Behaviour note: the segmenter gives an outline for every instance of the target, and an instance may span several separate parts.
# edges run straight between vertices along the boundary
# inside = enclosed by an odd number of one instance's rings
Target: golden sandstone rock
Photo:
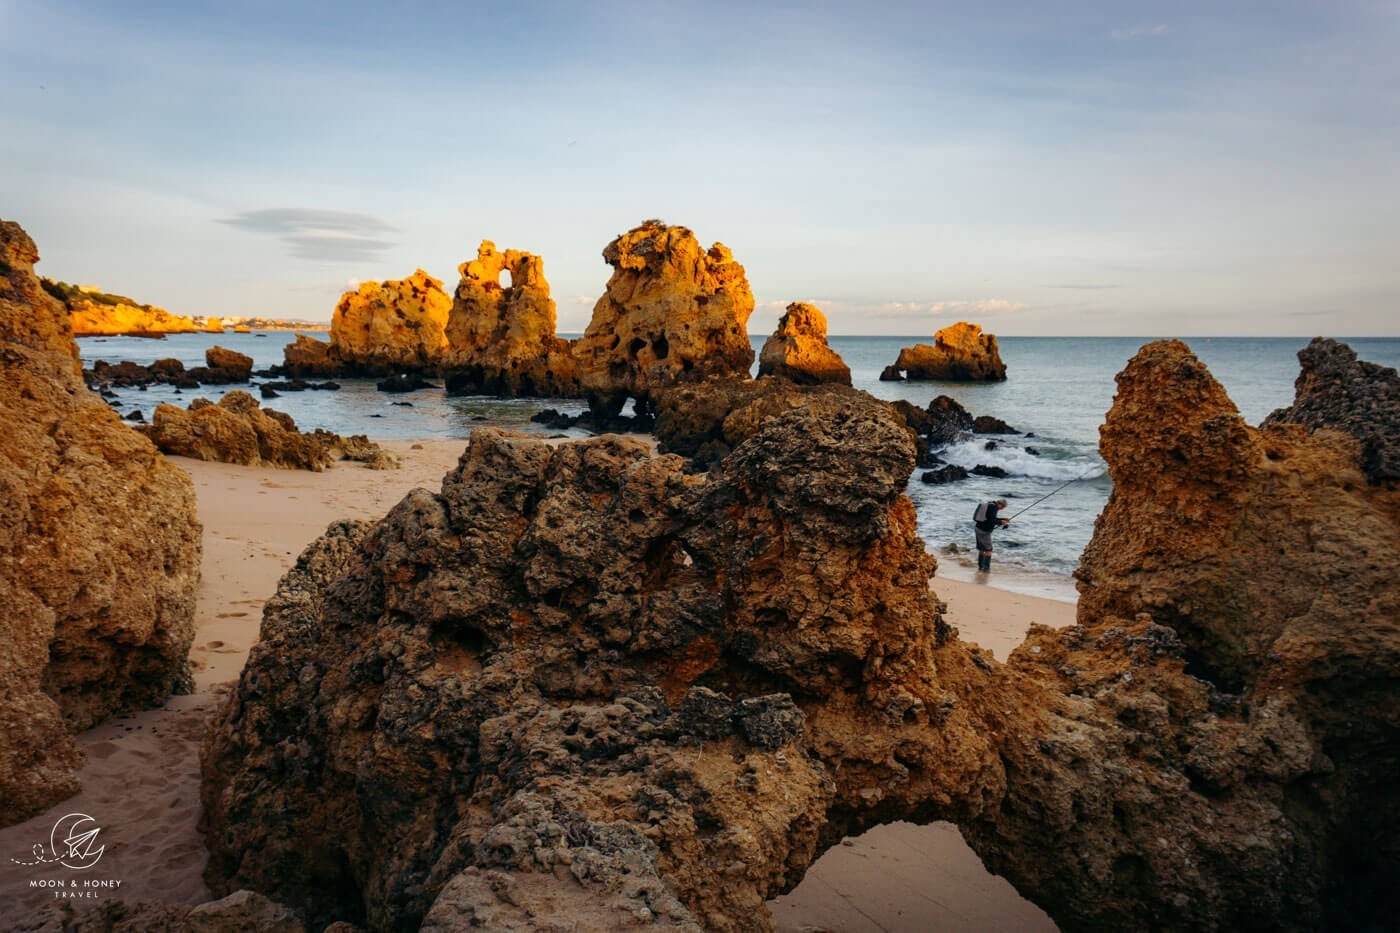
[[[770,375],[785,377],[798,384],[837,383],[851,385],[850,369],[827,342],[827,322],[823,313],[815,306],[799,302],[789,304],[774,333],[765,343],[760,354],[758,376]]]
[[[933,345],[920,344],[902,349],[895,363],[881,374],[881,380],[898,380],[902,376],[911,380],[976,381],[997,381],[1006,379],[1006,368],[1000,357],[996,337],[989,334],[983,334],[980,326],[963,321],[937,331]]]
[[[141,429],[165,453],[202,460],[309,470],[321,472],[336,459],[360,460],[373,469],[398,468],[398,459],[361,436],[344,438],[322,429],[307,434],[298,430],[293,419],[285,413],[263,407],[247,392],[237,390],[226,393],[217,404],[199,397],[186,410],[170,405],[158,405],[150,425]]]
[[[446,328],[447,349],[440,365],[446,374],[449,393],[518,396],[566,397],[579,395],[578,373],[569,342],[555,336],[556,310],[539,256],[515,250],[499,252],[491,241],[482,241],[477,258],[459,266],[461,277]],[[511,286],[502,287],[500,277],[508,270]]]
[[[614,270],[584,336],[574,345],[581,381],[595,411],[605,415],[618,414],[629,397],[649,405],[651,391],[662,387],[722,375],[747,374],[754,358],[745,327],[755,303],[742,265],[735,261],[729,249],[718,242],[705,251],[690,229],[649,221],[613,240],[602,254]]]
[[[159,335],[196,332],[200,329],[191,318],[173,314],[161,308],[139,304],[130,299],[105,294],[92,290],[77,289],[56,282],[60,289],[67,290],[64,300],[69,314],[74,336]]]
[[[69,314],[34,278],[37,249],[17,223],[0,221],[0,408],[7,418],[0,454],[0,650],[0,824],[20,820],[75,792],[80,755],[70,734],[120,711],[156,704],[189,682],[188,657],[199,568],[201,527],[196,516],[193,483],[82,384]]]
[[[336,358],[354,371],[376,375],[406,370],[421,371],[435,369],[447,345],[444,333],[453,301],[443,290],[441,282],[420,269],[404,280],[362,283],[356,291],[345,293],[335,308],[330,331],[330,342]]]

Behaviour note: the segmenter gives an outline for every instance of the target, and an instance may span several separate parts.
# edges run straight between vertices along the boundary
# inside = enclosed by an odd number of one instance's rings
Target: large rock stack
[[[747,375],[754,358],[745,327],[755,303],[743,269],[727,247],[717,243],[705,250],[689,229],[650,221],[613,240],[602,254],[614,270],[586,331],[574,346],[582,384],[596,413],[615,416],[631,397],[646,406],[657,388],[719,376]]]
[[[933,344],[920,344],[902,349],[895,363],[885,369],[881,376],[881,380],[896,381],[902,379],[974,382],[979,381],[1000,381],[1006,379],[1006,368],[1000,357],[996,336],[983,333],[979,325],[960,322],[937,331]]]
[[[459,266],[461,277],[446,328],[447,349],[441,361],[449,393],[511,396],[572,397],[580,393],[577,369],[569,342],[555,336],[556,308],[543,273],[543,263],[539,256],[515,250],[499,252],[491,241],[482,241],[477,258]],[[509,272],[511,284],[504,288],[500,283],[502,272]]]
[[[357,290],[343,295],[334,312],[330,332],[330,348],[346,372],[380,375],[405,371],[417,372],[435,369],[447,347],[445,329],[453,301],[443,290],[441,282],[420,269],[407,279],[362,283]]]
[[[1400,807],[1393,780],[1400,768],[1400,585],[1400,501],[1384,482],[1365,480],[1359,444],[1347,435],[1284,425],[1250,428],[1204,366],[1178,341],[1145,346],[1118,378],[1119,391],[1102,432],[1102,450],[1115,486],[1081,562],[1078,626],[1059,632],[1036,629],[1009,664],[1054,691],[1038,725],[1010,723],[1001,750],[1010,789],[995,818],[964,827],[988,863],[1065,924],[1076,928],[1314,929],[1386,927],[1398,906]]]
[[[789,304],[774,333],[765,343],[760,353],[758,374],[784,377],[798,384],[837,383],[851,385],[851,370],[827,342],[827,322],[823,313],[813,305],[801,302]]]
[[[44,291],[32,272],[38,250],[17,223],[0,221],[0,405],[8,424],[0,443],[0,602],[5,608],[0,640],[0,824],[22,819],[75,792],[79,754],[71,734],[119,711],[156,704],[189,682],[187,655],[192,638],[201,535],[192,483],[82,384],[69,318],[63,305]]]

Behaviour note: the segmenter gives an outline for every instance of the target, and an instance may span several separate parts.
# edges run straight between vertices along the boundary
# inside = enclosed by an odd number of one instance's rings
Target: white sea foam
[[[1059,459],[1044,455],[1039,456],[1028,453],[1023,447],[1014,446],[1013,442],[998,440],[998,449],[985,450],[986,438],[952,444],[936,453],[947,462],[970,470],[977,465],[995,466],[1005,470],[1011,475],[1047,480],[1093,479],[1105,475],[1105,465],[1096,457],[1092,460],[1082,457]]]

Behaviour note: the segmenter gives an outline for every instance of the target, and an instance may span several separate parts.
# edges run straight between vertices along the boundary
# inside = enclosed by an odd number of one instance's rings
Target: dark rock
[[[973,432],[977,434],[1015,434],[1019,433],[1005,422],[992,416],[983,416],[975,417],[973,424]]]
[[[393,374],[381,380],[376,384],[379,391],[391,393],[402,393],[428,389],[435,389],[441,387],[424,378],[420,373],[415,372],[406,374]]]
[[[1371,483],[1400,480],[1400,378],[1395,369],[1359,360],[1356,353],[1347,345],[1331,339],[1315,338],[1298,353],[1302,369],[1295,383],[1295,400],[1292,406],[1274,411],[1265,420],[1265,424],[1299,423],[1313,429],[1333,429],[1349,434],[1360,443],[1360,466]]]
[[[268,399],[280,397],[280,393],[273,388],[271,384],[264,384],[259,387],[260,396],[265,399]]]
[[[805,717],[788,694],[773,694],[744,700],[736,706],[732,715],[750,743],[760,748],[776,749],[802,736],[805,730]]]
[[[892,364],[883,369],[879,377],[879,381],[903,381],[904,377],[900,369]]]
[[[1028,446],[1024,449],[1026,453],[1033,456],[1041,456],[1041,451],[1037,448],[1032,446]]]
[[[139,409],[135,409],[124,416],[125,420],[126,420],[138,423],[145,423],[145,418],[143,412]]]
[[[959,466],[953,465],[946,465],[939,469],[923,473],[920,478],[923,483],[934,485],[940,485],[966,479],[969,471]]]
[[[391,403],[393,406],[400,407],[414,407],[413,403],[405,401],[399,401]]]
[[[1006,470],[997,466],[991,465],[977,464],[971,471],[972,474],[981,476],[999,478],[1004,478],[1010,475]]]
[[[989,440],[983,444],[983,449],[989,451],[999,449],[999,443],[994,440]]]

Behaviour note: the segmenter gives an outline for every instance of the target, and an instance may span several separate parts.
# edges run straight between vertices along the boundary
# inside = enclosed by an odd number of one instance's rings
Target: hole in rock
[[[512,287],[512,276],[509,269],[503,269],[498,278],[498,282],[503,289],[508,289]]]
[[[637,359],[639,352],[645,347],[647,343],[643,338],[635,338],[629,343],[628,350],[629,355],[633,360]]]
[[[653,342],[653,352],[658,359],[664,359],[668,356],[669,350],[669,343],[664,335],[659,335]]]
[[[831,847],[809,867],[803,879],[792,891],[767,902],[780,933],[809,929],[838,930],[1015,930],[1019,933],[1048,933],[1058,928],[1044,911],[1021,896],[1005,878],[989,872],[952,823],[938,822],[922,826],[901,822],[878,826]]]

